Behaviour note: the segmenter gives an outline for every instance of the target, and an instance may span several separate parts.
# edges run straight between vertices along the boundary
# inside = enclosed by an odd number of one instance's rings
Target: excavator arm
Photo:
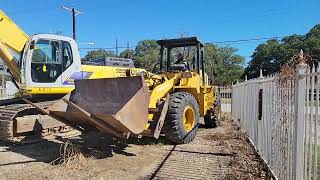
[[[21,60],[16,57],[16,55],[20,56],[22,53],[25,44],[28,40],[28,35],[13,22],[1,9],[0,11],[0,57],[4,62],[9,69],[16,81],[19,81],[20,77],[20,67],[18,62]]]

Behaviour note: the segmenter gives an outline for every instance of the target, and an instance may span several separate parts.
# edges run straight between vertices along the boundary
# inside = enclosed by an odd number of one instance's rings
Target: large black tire
[[[218,116],[216,111],[214,110],[209,110],[205,116],[204,115],[204,119],[205,127],[208,128],[214,128],[218,126]]]
[[[198,129],[198,125],[200,116],[198,103],[193,95],[189,93],[185,92],[176,92],[171,95],[169,101],[169,105],[166,117],[164,124],[163,131],[167,140],[174,144],[182,144],[191,142],[195,137]],[[185,118],[189,120],[184,121],[184,116],[185,117],[195,117],[193,118]]]

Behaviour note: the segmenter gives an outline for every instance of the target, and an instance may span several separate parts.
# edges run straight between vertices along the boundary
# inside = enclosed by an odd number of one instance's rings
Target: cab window
[[[62,58],[63,64],[63,68],[64,70],[68,68],[73,62],[73,58],[71,46],[69,42],[64,42],[66,41],[62,42],[63,51]]]
[[[38,40],[34,46],[31,65],[31,74],[32,80],[33,82],[46,83],[55,82],[62,72],[62,52],[61,43],[60,41],[46,40]]]
[[[43,40],[39,40],[36,44],[34,50],[32,58],[32,62],[45,63],[60,63],[61,59],[59,57],[59,51],[60,47],[59,46],[59,42],[55,41]]]

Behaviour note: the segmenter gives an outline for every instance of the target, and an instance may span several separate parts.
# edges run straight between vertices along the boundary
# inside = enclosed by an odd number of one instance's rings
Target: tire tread
[[[186,133],[183,128],[182,123],[182,113],[181,113],[187,105],[191,105],[193,107],[196,114],[196,125],[198,124],[200,115],[199,113],[199,109],[198,104],[195,98],[192,94],[185,92],[175,92],[170,96],[169,103],[168,111],[166,117],[166,118],[163,129],[166,139],[172,143],[176,144],[180,144],[187,143],[191,142],[194,138],[199,127],[195,127],[190,133]]]

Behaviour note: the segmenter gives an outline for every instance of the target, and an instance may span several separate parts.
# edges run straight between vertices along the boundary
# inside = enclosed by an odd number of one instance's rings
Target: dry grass
[[[221,121],[233,120],[232,119],[231,113],[227,113],[223,112],[221,114]]]
[[[219,145],[224,147],[222,151],[230,154],[234,154],[233,159],[227,165],[232,169],[231,173],[226,175],[225,179],[263,179],[267,170],[261,162],[254,150],[247,142],[247,134],[234,122],[229,114],[223,114],[221,117],[221,122],[218,128],[213,132],[202,137],[206,140],[219,142],[218,146]]]
[[[51,162],[51,164],[56,165],[62,166],[66,168],[71,169],[75,168],[76,169],[80,169],[85,165],[87,164],[87,159],[83,152],[82,152],[80,147],[71,143],[70,141],[66,141],[65,143],[61,144],[60,149],[60,154],[58,158]]]

